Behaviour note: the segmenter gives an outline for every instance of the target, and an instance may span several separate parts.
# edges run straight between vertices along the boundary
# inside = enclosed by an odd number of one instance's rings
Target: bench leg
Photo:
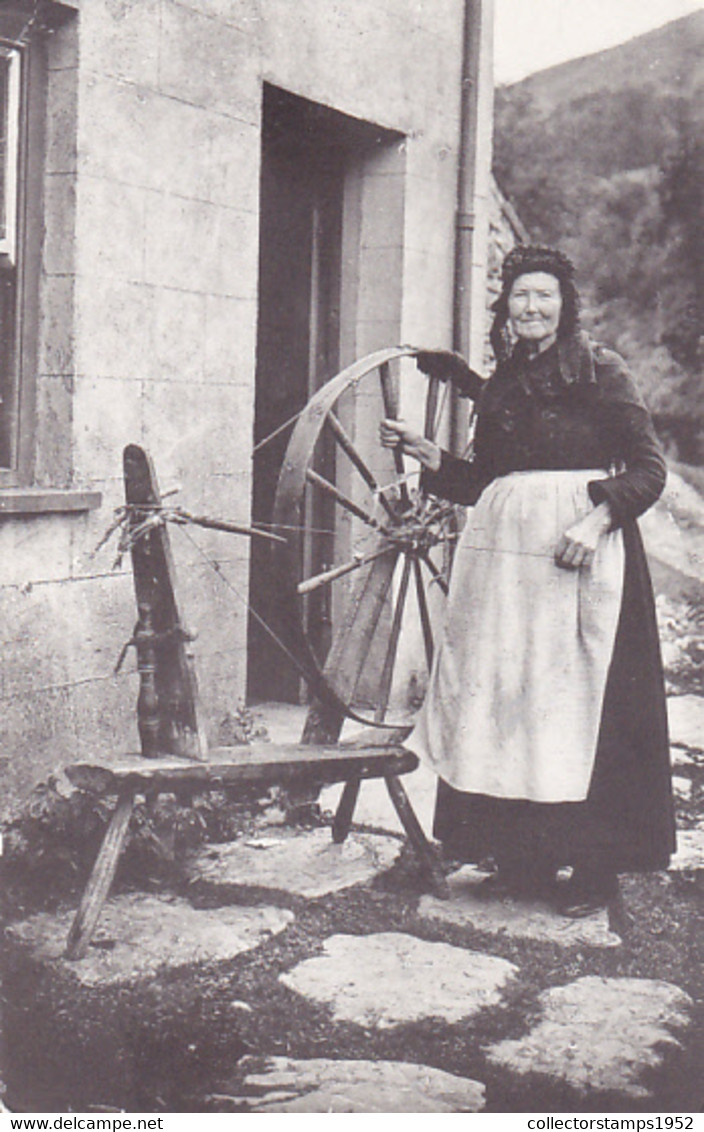
[[[77,960],[85,956],[104,904],[112,884],[134,805],[135,791],[130,787],[124,789],[120,794],[89,879],[83,894],[68,936],[65,957],[71,960]]]
[[[388,791],[400,820],[426,874],[430,880],[434,894],[443,899],[448,899],[451,894],[436,854],[426,837],[411,805],[400,779],[394,775],[390,775],[385,778]]]
[[[352,778],[345,783],[335,815],[332,827],[332,838],[335,843],[343,843],[349,833],[353,815],[360,789],[361,782],[360,778]]]

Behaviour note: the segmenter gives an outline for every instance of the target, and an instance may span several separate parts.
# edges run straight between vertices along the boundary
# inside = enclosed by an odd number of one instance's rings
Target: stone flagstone
[[[265,1090],[264,1095],[237,1098],[259,1112],[343,1113],[411,1113],[478,1112],[483,1109],[485,1086],[481,1083],[422,1065],[398,1062],[314,1059],[306,1061],[277,1057],[269,1059],[262,1071],[249,1073],[243,1083],[243,1088]],[[246,1068],[258,1059],[245,1058],[240,1066]]]
[[[356,884],[369,881],[392,865],[400,852],[401,842],[381,835],[353,833],[341,844],[335,844],[327,827],[304,832],[276,830],[274,836],[264,835],[210,847],[193,855],[188,863],[188,873],[192,881],[202,880],[215,885],[243,885],[270,888],[312,898],[339,891]]]
[[[515,937],[549,941],[566,946],[616,947],[622,943],[620,937],[609,930],[608,914],[605,909],[583,919],[572,920],[560,915],[546,903],[524,901],[489,893],[481,887],[487,874],[471,866],[465,866],[447,878],[452,897],[447,902],[432,896],[423,896],[419,903],[419,914],[425,918],[461,926],[470,926],[479,930]]]
[[[485,1007],[495,1005],[500,1001],[502,988],[519,969],[504,959],[438,942],[427,942],[406,934],[389,932],[365,936],[333,935],[325,941],[323,955],[304,961],[279,978],[284,985],[310,999],[329,1005],[336,1020],[352,1022],[367,1027],[384,1028],[429,1017],[440,1017],[451,1023],[470,1017]]]
[[[688,1025],[687,1008],[693,1004],[688,995],[674,984],[646,979],[587,976],[567,985],[551,988],[541,995],[543,1018],[524,1038],[498,1042],[486,1051],[490,1061],[518,1074],[537,1073],[558,1077],[577,1089],[599,1091],[614,1090],[635,1097],[648,1096],[648,1089],[640,1082],[645,1069],[658,1067],[662,1061],[662,1046],[680,1045],[668,1028]]]
[[[667,701],[670,736],[673,745],[687,748],[697,751],[704,751],[704,697],[695,695],[670,696]]]
[[[270,907],[231,907],[197,910],[182,899],[140,894],[126,894],[109,901],[104,907],[92,945],[84,959],[71,962],[62,958],[73,912],[56,915],[41,913],[7,928],[8,935],[29,948],[37,959],[58,963],[85,985],[110,984],[153,975],[161,968],[225,960],[256,947],[264,940],[283,931],[295,918],[291,911]]]

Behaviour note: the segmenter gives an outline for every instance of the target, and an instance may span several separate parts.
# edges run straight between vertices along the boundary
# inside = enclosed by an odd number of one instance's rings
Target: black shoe
[[[507,894],[525,898],[545,899],[553,894],[556,881],[556,870],[547,866],[528,867],[500,865],[497,870],[485,879],[481,884],[496,894]]]
[[[483,891],[499,896],[516,893],[516,880],[515,876],[506,870],[497,870],[489,874],[481,880],[481,887]]]
[[[468,863],[461,851],[454,845],[447,842],[439,842],[438,851],[441,870],[447,876],[457,871],[463,867]]]
[[[558,911],[566,917],[576,919],[587,917],[608,907],[618,894],[618,879],[616,874],[592,873],[575,869],[571,878],[562,886],[558,896],[557,905]]]

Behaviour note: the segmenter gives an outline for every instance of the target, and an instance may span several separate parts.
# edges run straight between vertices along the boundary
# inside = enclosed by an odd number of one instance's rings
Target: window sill
[[[33,515],[53,513],[75,513],[91,511],[100,507],[102,500],[101,492],[84,490],[68,489],[20,488],[0,488],[0,518],[4,515]]]

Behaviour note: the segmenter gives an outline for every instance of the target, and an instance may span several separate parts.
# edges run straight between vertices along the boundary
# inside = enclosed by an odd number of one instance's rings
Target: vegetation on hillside
[[[496,92],[495,173],[535,239],[561,245],[578,265],[587,328],[627,357],[668,444],[681,460],[704,464],[704,63],[704,13],[697,13],[617,48],[546,71]]]

